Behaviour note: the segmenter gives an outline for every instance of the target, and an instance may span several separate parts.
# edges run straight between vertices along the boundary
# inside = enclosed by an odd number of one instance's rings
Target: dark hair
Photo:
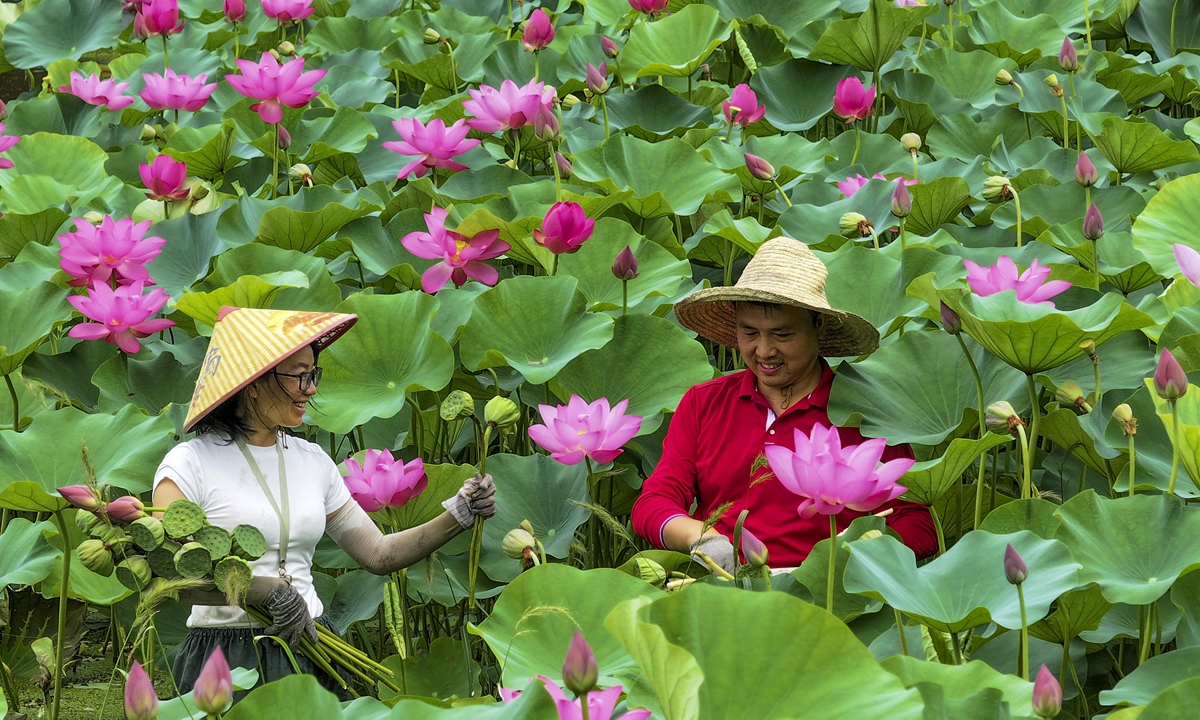
[[[253,429],[246,419],[246,390],[251,386],[248,385],[217,406],[198,421],[192,431],[198,436],[208,433],[214,434],[226,445],[249,436]],[[278,376],[273,375],[269,370],[250,384],[268,381],[268,376],[272,377],[282,390],[287,393]],[[310,345],[313,352],[313,365],[317,364],[320,351],[315,343]]]
[[[736,308],[743,305],[762,309],[768,312],[772,312],[778,309],[788,307],[795,307],[806,310],[814,327],[819,327],[824,318],[824,314],[814,310],[798,306],[760,301],[747,300],[743,301],[735,301],[734,306],[736,312]]]

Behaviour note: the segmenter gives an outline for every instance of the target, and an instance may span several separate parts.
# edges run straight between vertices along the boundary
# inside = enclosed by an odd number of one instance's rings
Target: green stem
[[[930,505],[929,509],[931,517],[934,523],[936,536],[938,545],[938,556],[945,554],[946,550],[945,535],[942,523],[934,505]]]
[[[552,167],[555,179],[556,198],[556,202],[562,202],[562,188],[561,177],[555,149],[553,145],[550,146],[550,163]]]
[[[280,133],[280,123],[274,123],[274,130],[273,159],[272,189],[272,198],[278,198],[278,156]]]
[[[789,208],[793,206],[792,202],[786,193],[778,183],[777,179],[771,178],[774,185],[779,192],[781,196],[785,201]]]
[[[622,316],[626,316],[628,309],[628,281],[623,279],[622,282],[623,303],[622,304]]]
[[[396,90],[395,99],[395,108],[400,109],[400,79],[401,81],[399,69],[394,69],[394,81]]]
[[[855,150],[852,157],[851,166],[855,165],[861,148],[860,132],[857,121],[854,123],[855,137]]]
[[[13,408],[13,430],[19,432],[20,412],[19,399],[10,373],[4,376],[10,395]]]
[[[607,108],[606,98],[601,94],[600,100],[603,113],[605,133],[605,137],[607,140],[610,136],[610,131],[609,114]],[[730,134],[732,134],[732,124],[730,127]]]
[[[1022,247],[1022,218],[1020,202],[1018,193],[1014,191],[1014,201],[1017,219],[1016,225],[1017,241],[1017,247]]]
[[[552,262],[550,270],[550,276],[555,276],[557,268],[558,262],[558,254],[553,254],[551,263]]]
[[[161,36],[163,46],[164,62],[164,70],[169,67],[168,45],[167,41],[167,37],[165,34]]]
[[[1039,429],[1041,410],[1038,400],[1039,400],[1036,383],[1032,375],[1027,375],[1027,383],[1031,404],[1031,418],[1029,434],[1029,446],[1031,453],[1036,452],[1039,439]]]
[[[956,665],[963,665],[963,660],[959,638],[957,632],[951,631],[952,650]]]
[[[1156,604],[1152,603],[1146,605],[1142,614],[1144,618],[1144,625],[1140,629],[1139,667],[1149,659],[1152,640],[1153,617]]]
[[[916,55],[916,59],[919,60],[924,45],[928,30],[928,25],[926,21],[922,21],[922,32],[918,46]]]
[[[1131,434],[1129,437],[1129,494],[1130,498],[1134,495],[1135,481],[1136,458],[1135,445],[1135,435]]]
[[[830,547],[829,565],[827,581],[826,606],[827,611],[832,614],[834,606],[834,586],[836,578],[836,568],[837,538],[838,540],[836,521],[836,515],[831,514],[829,517],[831,542]]]
[[[1174,495],[1180,460],[1180,446],[1182,441],[1180,435],[1178,414],[1174,400],[1170,401],[1172,416],[1172,434],[1171,438],[1173,447],[1173,455],[1172,468],[1167,493]]]
[[[955,45],[953,29],[954,25],[952,10],[951,5],[947,5],[947,33],[951,51],[955,50]]]
[[[1176,34],[1176,19],[1179,0],[1175,0],[1172,9],[1170,24],[1169,45],[1169,53],[1172,58],[1176,53],[1176,46],[1175,42]]]
[[[984,403],[984,393],[980,374],[972,356],[960,334],[955,336],[958,340],[961,349],[971,369],[976,385],[978,404],[978,418],[979,430],[981,439],[986,433],[986,411]],[[980,470],[977,480],[976,496],[973,528],[978,530],[982,519],[983,481],[984,473],[981,459]]]
[[[1085,10],[1085,29],[1087,46],[1089,51],[1092,51],[1092,34],[1090,20],[1090,5],[1088,0],[1084,0]]]
[[[535,70],[534,74],[533,79],[536,83],[539,79],[540,69],[540,51],[534,51],[535,63]]]
[[[240,29],[238,23],[233,23],[233,29],[235,33],[235,49],[234,56],[235,62],[240,56]],[[236,67],[236,61],[235,64]]]
[[[765,591],[772,591],[772,573],[768,565],[763,565],[760,570],[765,586]]]
[[[1023,468],[1022,484],[1021,489],[1021,499],[1029,499],[1031,496],[1031,464],[1030,457],[1032,453],[1023,425],[1018,425],[1018,432],[1020,440]]]
[[[913,163],[914,175],[914,180],[919,180],[919,165],[918,161],[919,157],[919,152],[914,150],[911,154]]]
[[[50,715],[50,720],[58,720],[60,703],[62,692],[62,682],[64,670],[64,652],[69,584],[70,565],[72,552],[70,537],[66,523],[61,510],[53,513],[54,517],[62,538],[63,548],[63,564],[59,592],[59,606],[58,610],[53,700]]]
[[[906,239],[905,218],[899,218],[900,239],[902,252],[906,249]]]
[[[512,160],[515,169],[519,169],[520,165],[519,160],[519,156],[521,147],[520,143],[521,135],[521,130],[519,129],[512,130],[514,139],[514,151]]]
[[[581,709],[581,714],[582,720],[589,720],[589,713],[590,711],[588,701],[588,692],[581,693],[579,697]]]
[[[880,247],[878,236],[876,232],[872,226],[870,231],[873,242],[874,249],[878,251]]]
[[[1063,145],[1064,149],[1069,148],[1069,121],[1065,94],[1059,99],[1061,100],[1063,115]]]
[[[903,618],[899,610],[893,609],[894,611],[896,624],[899,636],[902,655],[908,656],[908,652],[907,641],[904,628]]]
[[[1017,588],[1021,613],[1021,619],[1022,625],[1020,639],[1020,652],[1019,673],[1023,680],[1029,681],[1029,640],[1027,614],[1025,600],[1023,590],[1023,584],[1018,583]]]

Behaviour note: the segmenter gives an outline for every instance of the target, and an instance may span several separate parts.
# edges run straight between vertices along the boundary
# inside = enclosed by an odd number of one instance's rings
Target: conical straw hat
[[[184,431],[188,432],[206,414],[282,361],[307,345],[314,344],[318,350],[324,349],[348,330],[358,319],[356,315],[326,312],[313,312],[227,307],[222,307],[217,318],[184,425]]]
[[[735,285],[727,287],[716,287],[698,291],[675,303],[675,314],[681,324],[713,342],[737,348],[735,303],[750,301],[802,307],[822,313],[827,317],[820,331],[819,354],[824,357],[854,357],[870,353],[878,347],[879,335],[875,327],[859,315],[831,308],[825,295],[826,267],[803,242],[781,236],[763,243],[749,262]]]

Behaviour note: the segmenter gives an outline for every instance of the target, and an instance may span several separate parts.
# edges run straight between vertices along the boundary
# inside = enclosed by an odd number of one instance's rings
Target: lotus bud
[[[1094,242],[1104,235],[1104,224],[1102,216],[1095,203],[1092,203],[1086,212],[1083,223],[1082,230],[1085,238]]]
[[[226,21],[232,23],[238,23],[243,21],[246,13],[246,9],[244,0],[224,0],[223,7],[223,11]]]
[[[1132,412],[1131,407],[1127,404],[1122,404],[1115,407],[1112,416],[1116,420],[1121,423],[1124,436],[1128,437],[1137,435],[1137,421]]]
[[[1017,436],[1017,429],[1025,424],[1008,401],[998,401],[986,407],[985,420],[987,429],[998,434],[1006,434]]]
[[[1002,69],[997,72],[995,79],[996,86],[1006,86],[1013,85],[1014,81],[1010,73],[1006,69]]]
[[[598,681],[598,662],[594,653],[580,632],[576,631],[567,651],[562,672],[565,687],[578,696],[582,695],[595,689]]]
[[[601,36],[601,43],[604,54],[609,58],[616,58],[619,53],[619,48],[613,40],[605,36]]]
[[[208,183],[198,178],[192,178],[185,183],[185,187],[187,187],[193,204],[208,197],[212,191],[212,186]]]
[[[1057,387],[1056,392],[1056,398],[1059,403],[1065,406],[1071,406],[1076,408],[1083,413],[1090,413],[1093,407],[1088,403],[1081,387],[1078,383],[1072,380],[1067,380]]]
[[[944,302],[940,303],[940,314],[944,330],[951,335],[958,335],[962,329],[962,324],[960,316]]]
[[[637,557],[634,566],[635,575],[639,578],[655,586],[660,586],[667,580],[667,573],[663,566],[656,562],[647,558],[641,557]]]
[[[626,281],[632,280],[638,277],[638,262],[629,245],[619,252],[614,262],[612,269],[614,276],[621,280]]]
[[[947,6],[951,6],[954,4],[955,0],[942,0],[943,4]]]
[[[154,720],[157,716],[159,703],[155,689],[145,671],[138,662],[134,660],[127,678],[124,690],[125,715],[128,720]]]
[[[538,109],[534,119],[534,134],[540,140],[547,143],[552,143],[560,136],[560,124],[555,113],[543,106]]]
[[[279,149],[286,150],[291,147],[292,139],[290,134],[282,124],[277,125],[279,133],[278,139]]]
[[[572,177],[572,166],[569,160],[561,153],[555,151],[555,159],[561,178],[568,179]]]
[[[1086,154],[1081,152],[1078,157],[1075,169],[1075,177],[1078,184],[1085,187],[1090,187],[1095,185],[1098,180],[1098,173],[1096,168]]]
[[[922,146],[922,138],[916,133],[907,133],[901,136],[900,140],[902,148],[912,154],[916,155]]]
[[[303,187],[313,187],[315,183],[311,168],[307,164],[299,163],[289,167],[289,177],[298,181]]]
[[[431,45],[438,44],[442,38],[436,30],[432,28],[427,28],[424,32],[422,40],[424,44]]]
[[[593,94],[600,95],[606,93],[609,88],[607,64],[602,62],[599,67],[587,63],[585,82],[586,86]]]
[[[518,527],[533,535],[534,531],[532,524],[528,519],[523,519]]]
[[[865,532],[857,539],[862,540],[868,540],[878,538],[883,536],[882,531],[873,529]]]
[[[911,195],[904,180],[902,178],[897,181],[891,200],[891,211],[894,216],[900,218],[904,218],[911,214],[912,206],[912,200]]]
[[[233,682],[230,669],[220,646],[218,644],[208,658],[194,685],[193,697],[197,708],[213,717],[225,711],[232,701],[233,695]]]
[[[508,532],[502,540],[502,550],[507,557],[518,560],[526,558],[528,554],[534,552],[536,547],[536,540],[531,533],[521,528],[517,528]]]
[[[278,46],[278,50],[281,55],[288,56],[293,56],[297,53],[294,44],[285,40]]]
[[[744,153],[744,158],[746,166],[752,176],[760,180],[767,181],[771,181],[775,176],[775,170],[771,164],[761,157],[748,153]]]
[[[141,142],[149,142],[155,140],[158,136],[158,130],[153,126],[148,124],[144,124],[141,131],[140,138]]]
[[[6,120],[7,116],[7,106],[1,98],[0,100],[0,121]]]
[[[75,513],[75,522],[80,531],[86,536],[90,535],[102,524],[102,520],[93,513],[80,511]]]
[[[498,395],[492,398],[486,403],[484,414],[486,423],[490,426],[503,428],[514,424],[519,421],[521,414],[517,404],[509,398]]]
[[[997,175],[991,176],[984,182],[982,194],[984,199],[990,203],[998,204],[1010,201],[1015,197],[1016,192],[1012,187],[1007,177]]]
[[[850,212],[843,215],[839,222],[839,228],[842,236],[847,238],[854,239],[870,237],[873,226],[863,215],[855,212]]]
[[[1078,68],[1078,56],[1075,48],[1069,37],[1065,37],[1058,58],[1060,66],[1065,72],[1075,72]]]
[[[145,16],[142,12],[137,12],[134,17],[131,30],[132,36],[142,41],[146,41],[151,34],[147,26]]]
[[[1008,583],[1015,585],[1020,585],[1028,578],[1028,570],[1026,565],[1022,558],[1015,548],[1011,544],[1007,544],[1004,556],[1004,570]]]
[[[90,538],[81,542],[77,549],[80,560],[87,569],[97,574],[107,577],[112,575],[115,568],[111,552],[104,541],[96,538]]]
[[[763,542],[750,532],[747,528],[743,527],[741,535],[741,552],[747,563],[756,568],[760,568],[767,565],[769,556],[768,549]]]
[[[1062,687],[1047,667],[1043,664],[1037,674],[1035,680],[1032,695],[1032,703],[1033,711],[1041,718],[1047,719],[1057,717],[1062,710],[1063,694]]]
[[[126,524],[148,516],[145,512],[143,503],[136,496],[124,496],[106,505],[104,511],[114,523]]]
[[[97,491],[93,488],[86,485],[74,485],[57,488],[59,494],[76,508],[90,512],[94,512],[101,509],[104,505]]]
[[[712,76],[711,69],[708,63],[705,63],[700,66],[700,77],[702,81],[712,81]]]
[[[1172,402],[1183,396],[1188,391],[1188,379],[1181,365],[1167,349],[1163,349],[1156,368],[1153,382],[1155,390],[1160,397]]]

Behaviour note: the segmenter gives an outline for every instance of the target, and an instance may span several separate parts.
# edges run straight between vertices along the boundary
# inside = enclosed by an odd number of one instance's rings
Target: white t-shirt
[[[226,444],[213,434],[204,434],[178,445],[168,452],[156,472],[154,482],[156,488],[163,477],[172,479],[186,497],[202,507],[210,524],[231,531],[239,524],[256,526],[265,537],[268,552],[251,563],[255,576],[278,576],[280,532],[279,519],[235,442]],[[290,532],[286,568],[294,586],[307,603],[312,617],[320,616],[324,608],[313,586],[311,564],[316,546],[324,533],[326,516],[342,508],[351,497],[334,462],[319,446],[300,438],[288,436],[284,450],[289,496]],[[257,626],[239,607],[195,605],[187,623],[188,627]],[[247,445],[276,500],[280,503],[277,448]]]

